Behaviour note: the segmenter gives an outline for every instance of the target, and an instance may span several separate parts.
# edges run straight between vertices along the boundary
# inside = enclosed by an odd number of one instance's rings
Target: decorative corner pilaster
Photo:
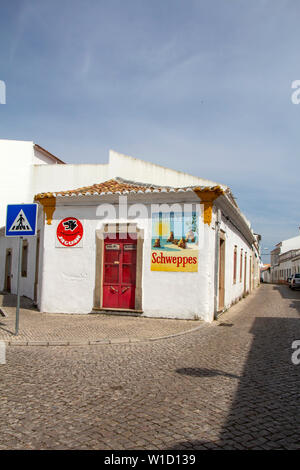
[[[204,205],[203,218],[204,223],[210,225],[212,220],[212,210],[214,201],[220,196],[224,194],[223,190],[220,186],[216,186],[212,188],[202,189],[198,188],[200,189],[195,188],[194,191],[197,195],[203,204]]]
[[[47,225],[51,225],[52,224],[53,216],[56,206],[56,198],[54,197],[42,197],[36,196],[35,201],[40,203],[43,207],[43,210],[47,221]]]

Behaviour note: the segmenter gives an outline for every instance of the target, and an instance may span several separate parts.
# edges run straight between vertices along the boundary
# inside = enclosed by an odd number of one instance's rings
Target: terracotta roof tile
[[[40,193],[35,196],[36,200],[40,199],[57,197],[80,196],[96,195],[115,194],[142,193],[171,192],[183,192],[197,190],[209,190],[213,191],[218,189],[222,191],[219,186],[208,187],[206,186],[193,186],[182,188],[175,188],[168,186],[164,187],[160,186],[143,183],[137,183],[119,178],[115,178],[101,183],[66,191]]]

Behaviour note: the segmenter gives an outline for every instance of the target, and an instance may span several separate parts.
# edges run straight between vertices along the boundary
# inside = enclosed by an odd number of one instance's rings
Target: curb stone
[[[150,342],[173,338],[194,332],[200,329],[204,326],[209,326],[210,324],[204,322],[198,327],[181,332],[164,336],[148,338],[133,338],[107,339],[74,341],[70,340],[66,341],[62,340],[44,341],[21,341],[15,340],[4,341],[7,346],[75,346],[100,345],[109,344],[113,345],[118,344],[122,344],[141,343]]]
[[[1,340],[8,346],[79,346],[113,344],[122,344],[141,343],[150,342],[174,338],[180,336],[197,331],[204,326],[208,327],[219,326],[220,322],[231,322],[237,313],[239,313],[240,309],[247,307],[249,301],[260,291],[257,287],[255,290],[250,293],[247,297],[236,304],[233,305],[227,310],[216,320],[211,323],[205,322],[200,320],[201,324],[194,328],[181,332],[168,335],[149,338],[130,338],[110,339],[88,340],[53,340],[44,341],[22,340]],[[7,316],[4,310],[0,306],[0,314]],[[224,317],[226,314],[226,321]]]

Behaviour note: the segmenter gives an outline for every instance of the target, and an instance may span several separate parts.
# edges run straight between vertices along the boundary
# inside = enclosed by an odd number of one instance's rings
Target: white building
[[[20,293],[36,300],[39,308],[44,312],[89,313],[96,311],[125,311],[141,315],[174,318],[199,318],[210,321],[257,286],[259,282],[259,266],[258,239],[237,206],[230,190],[227,186],[119,154],[111,150],[108,164],[91,165],[33,164],[28,188],[33,190],[40,207],[37,238],[23,240],[23,261]],[[0,288],[16,292],[17,264],[17,239],[5,239],[2,232],[0,239]],[[14,202],[31,202],[33,197],[28,189],[28,197]]]
[[[295,237],[282,241],[276,245],[275,249],[271,251],[271,278],[272,282],[277,283],[286,283],[289,276],[291,276],[296,273],[300,273],[300,235]]]
[[[45,167],[49,168],[50,165],[54,167],[60,166],[64,166],[62,161],[38,145],[30,141],[0,140],[0,227],[5,224],[6,216],[6,208],[7,204],[32,202],[38,185],[39,175],[40,168]]]
[[[262,266],[261,266],[260,270],[262,282],[266,283],[270,283],[271,281],[271,264],[266,264]]]

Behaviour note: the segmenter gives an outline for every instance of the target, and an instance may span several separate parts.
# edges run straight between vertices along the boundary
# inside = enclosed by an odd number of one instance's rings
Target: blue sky
[[[107,161],[109,148],[150,161],[227,184],[231,187],[240,207],[252,223],[254,230],[263,235],[263,247],[270,248],[280,240],[298,235],[299,217],[299,144],[300,106],[291,103],[291,82],[300,78],[300,30],[299,26],[300,4],[293,0],[127,0],[54,0],[5,2],[1,0],[0,31],[0,79],[5,81],[7,89],[7,104],[0,106],[0,138],[33,140],[69,163],[100,162]]]

